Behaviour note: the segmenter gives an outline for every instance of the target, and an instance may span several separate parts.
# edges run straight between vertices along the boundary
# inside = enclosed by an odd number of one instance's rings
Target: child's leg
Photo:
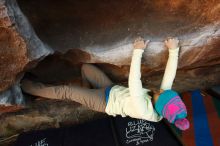
[[[99,69],[93,65],[89,64],[83,64],[83,65],[81,69],[82,78],[84,86],[85,86],[86,83],[88,86],[88,81],[92,86],[94,88],[101,88],[109,86],[113,84],[111,80]]]
[[[82,104],[96,111],[103,112],[105,112],[106,103],[105,100],[105,88],[95,89],[91,89],[83,88],[76,86],[68,86],[64,85],[54,86],[47,86],[41,83],[38,83],[27,80],[24,80],[22,83],[22,87],[23,91],[32,95],[44,97],[54,99],[68,99]]]

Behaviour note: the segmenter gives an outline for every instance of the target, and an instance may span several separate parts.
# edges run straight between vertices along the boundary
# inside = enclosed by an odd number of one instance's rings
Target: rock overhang
[[[205,87],[200,85],[212,78],[216,79],[206,86],[219,83],[219,79],[217,75],[219,73],[220,53],[219,49],[220,23],[220,6],[218,0],[199,2],[195,0],[191,1],[188,0],[166,1],[161,0],[152,2],[148,0],[140,1],[125,0],[117,1],[98,0],[92,1],[86,0],[80,1],[62,0],[64,1],[54,0],[17,0],[18,6],[16,1],[8,0],[9,1],[1,0],[1,28],[4,29],[3,33],[6,37],[2,37],[3,42],[8,37],[10,33],[5,33],[4,31],[8,30],[12,31],[16,34],[14,38],[19,38],[24,45],[23,50],[24,53],[20,56],[15,56],[14,59],[2,51],[3,56],[11,58],[11,62],[9,61],[5,64],[13,74],[9,74],[5,78],[12,82],[3,83],[6,85],[1,91],[8,89],[15,84],[19,82],[23,74],[46,56],[55,52],[60,53],[61,58],[73,64],[84,63],[101,63],[100,67],[104,69],[111,76],[119,81],[127,79],[132,50],[132,43],[135,37],[140,36],[151,41],[143,56],[143,66],[142,71],[144,80],[154,81],[154,76],[161,76],[166,63],[168,53],[164,47],[163,40],[169,36],[179,37],[181,46],[179,65],[179,72],[186,77],[192,78],[198,76],[202,72],[201,81],[204,77],[204,82],[196,84],[197,87]],[[17,54],[21,53],[21,46],[17,45],[17,50],[20,49]],[[20,66],[16,64],[21,64],[19,69],[9,67],[12,66]],[[19,61],[19,58],[26,58],[24,62]],[[11,47],[11,52],[16,51],[15,47]],[[8,42],[5,46],[11,46],[12,43]],[[8,70],[6,70],[0,74],[7,74]],[[186,80],[186,84],[193,84]],[[159,80],[154,83],[158,86]],[[192,87],[185,87],[186,90]],[[8,48],[1,45],[2,48]],[[181,76],[182,80],[185,77]],[[203,73],[206,73],[208,77]]]

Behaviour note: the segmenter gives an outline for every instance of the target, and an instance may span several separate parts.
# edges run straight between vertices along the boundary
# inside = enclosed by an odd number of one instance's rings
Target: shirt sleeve
[[[133,52],[133,54],[130,68],[129,79],[129,89],[131,97],[131,98],[138,97],[142,97],[143,92],[142,91],[141,73],[141,61],[142,55],[144,51],[145,50],[139,49],[135,49]]]
[[[164,90],[168,90],[172,88],[173,82],[175,78],[176,74],[177,67],[178,63],[178,58],[179,48],[175,48],[177,49],[169,49],[169,56],[166,67],[165,71],[161,85],[161,87],[160,88]]]

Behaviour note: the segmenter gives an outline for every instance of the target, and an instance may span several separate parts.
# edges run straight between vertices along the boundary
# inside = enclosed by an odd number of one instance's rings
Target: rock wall
[[[220,53],[219,48],[220,24],[219,26],[220,18],[219,12],[220,6],[218,0],[202,3],[196,0],[190,1],[163,1],[161,0],[153,2],[148,0],[142,1],[114,1],[110,2],[97,0],[92,2],[87,0],[81,1],[73,1],[31,0],[18,0],[19,6],[12,0],[1,0],[0,7],[0,54],[1,58],[0,67],[0,81],[1,103],[22,103],[22,95],[20,92],[18,84],[23,74],[46,56],[54,51],[63,53],[63,58],[75,64],[80,62],[97,63],[105,63],[114,65],[119,67],[118,71],[109,71],[113,67],[105,67],[105,72],[113,72],[113,78],[121,80],[119,76],[121,71],[128,75],[129,67],[120,68],[123,66],[129,66],[131,57],[132,47],[132,42],[135,37],[140,36],[151,40],[149,47],[145,50],[143,62],[143,69],[144,79],[152,78],[152,74],[162,74],[167,58],[167,52],[162,43],[165,37],[170,36],[175,36],[181,39],[181,49],[179,63],[179,69],[188,72],[189,78],[198,76],[201,72],[191,71],[200,67],[203,74],[201,80],[207,80],[206,76],[211,76],[215,78],[209,85],[219,83],[219,77],[215,75],[219,74]],[[8,98],[19,94],[19,101],[15,98]],[[21,13],[20,7],[27,17],[27,18]],[[122,79],[126,80],[127,76],[123,76]],[[159,82],[158,80],[155,86],[158,86]],[[34,29],[38,33],[35,35]],[[186,87],[182,90],[190,89]]]
[[[87,109],[87,108],[83,107],[78,104],[72,102],[52,100],[47,100],[43,99],[39,100],[39,99],[34,102],[29,103],[28,107],[29,108],[12,111],[7,110],[7,113],[2,113],[2,109],[0,106],[0,123],[1,121],[0,130],[0,145],[3,146],[13,145],[14,142],[20,133],[25,132],[32,130],[40,130],[48,128],[57,128],[65,126],[70,126],[74,124],[77,124],[102,117],[106,116],[104,115]]]
[[[142,75],[145,86],[159,87],[167,59],[168,53],[163,43],[164,39],[169,36],[177,36],[180,40],[181,48],[179,61],[178,72],[174,88],[180,91],[190,90],[196,88],[204,88],[220,83],[219,71],[220,57],[220,37],[220,5],[218,0],[208,1],[201,2],[197,0],[168,0],[170,1],[159,0],[153,2],[149,0],[125,0],[115,1],[99,0],[91,1],[87,0],[79,1],[72,1],[66,0],[62,1],[42,0],[18,0],[20,7],[29,20],[39,37],[56,51],[61,53],[56,62],[60,60],[66,60],[74,64],[78,64],[79,62],[96,63],[117,83],[124,82],[126,83],[129,72],[129,67],[132,50],[132,43],[135,37],[141,36],[151,41],[143,56],[142,67]],[[35,69],[35,76],[38,76],[42,81],[48,80],[52,81],[52,79],[41,78],[50,72],[56,71],[61,77],[64,73],[56,69],[50,68],[50,71],[45,67],[39,65],[39,70]],[[48,60],[44,60],[47,66],[54,66],[52,61]],[[70,67],[74,68],[74,66],[68,65]],[[65,76],[67,81],[69,78]]]
[[[26,18],[22,13],[17,5],[16,1],[12,0],[1,0],[0,3],[0,62],[0,104],[9,104],[13,103],[16,104],[23,104],[24,100],[19,86],[19,82],[22,76],[25,71],[25,67],[27,67],[29,63],[35,60],[38,60],[44,56],[46,56],[54,51],[48,47],[44,46],[44,45],[35,34],[32,28]]]
[[[220,45],[220,5],[218,0],[201,2],[196,0],[190,1],[176,0],[178,1],[165,1],[161,0],[152,2],[148,0],[140,1],[125,0],[119,1],[113,1],[99,0],[91,1],[87,0],[81,1],[72,1],[66,0],[62,1],[42,0],[18,0],[19,5],[13,0],[0,0],[0,67],[0,88],[1,94],[0,102],[4,104],[8,102],[11,103],[22,103],[22,95],[19,86],[19,82],[23,74],[30,69],[35,67],[37,63],[45,57],[54,52],[60,52],[63,59],[75,64],[82,62],[93,63],[103,63],[108,65],[101,65],[105,72],[115,79],[115,82],[126,81],[128,75],[132,49],[132,42],[136,36],[141,36],[151,41],[143,56],[143,80],[147,80],[145,85],[159,86],[160,81],[167,59],[167,50],[164,48],[163,41],[167,36],[175,36],[179,38],[181,42],[181,47],[179,63],[178,67],[183,76],[182,79],[187,78],[200,78],[200,80],[195,79],[196,84],[193,86],[186,86],[191,84],[187,80],[181,81],[181,77],[176,79],[185,84],[180,90],[187,90],[191,88],[196,88],[207,87],[220,82],[219,75],[220,53],[219,49]],[[157,76],[159,77],[154,83],[152,79]],[[124,72],[124,76],[121,76],[120,72]],[[113,68],[117,68],[117,70],[110,71]],[[7,98],[16,96],[18,98]],[[27,17],[22,14],[22,10]]]
[[[116,83],[127,85],[127,81],[132,50],[132,42],[138,36],[151,40],[149,46],[144,53],[142,63],[142,79],[144,87],[154,88],[159,87],[162,77],[168,55],[168,53],[163,43],[164,39],[169,36],[174,36],[179,38],[181,47],[177,75],[174,84],[174,89],[180,91],[191,90],[197,88],[207,88],[213,85],[220,84],[220,6],[219,0],[206,1],[192,0],[159,0],[155,1],[147,0],[120,0],[114,1],[102,0],[18,0],[0,0],[0,104],[25,104],[27,109],[14,113],[6,114],[0,110],[0,122],[5,124],[0,125],[0,141],[5,137],[25,131],[33,129],[41,129],[60,126],[67,121],[71,123],[78,121],[82,121],[86,118],[93,118],[89,111],[65,101],[59,102],[48,100],[35,100],[25,103],[24,96],[20,88],[20,80],[25,76],[31,75],[35,80],[52,84],[67,84],[79,78],[80,74],[80,65],[83,63],[94,63],[99,67]],[[68,114],[61,114],[57,109],[62,110],[61,112]],[[30,100],[26,94],[25,97]]]

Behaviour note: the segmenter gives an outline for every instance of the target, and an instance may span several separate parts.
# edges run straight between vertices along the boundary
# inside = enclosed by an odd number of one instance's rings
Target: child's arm
[[[174,39],[169,39],[164,42],[166,46],[169,50],[169,56],[166,67],[164,75],[161,86],[161,89],[166,90],[161,93],[155,105],[155,108],[159,114],[165,118],[171,123],[175,124],[175,126],[182,130],[184,130],[188,129],[190,125],[188,120],[186,119],[187,113],[186,107],[181,98],[175,91],[171,90],[172,86],[176,73],[178,62],[179,44],[178,46],[179,40],[177,39],[172,38]]]
[[[142,90],[141,73],[141,61],[142,55],[146,46],[147,45],[149,41],[144,42],[143,39],[139,38],[134,43],[134,49],[131,63],[129,77],[129,89],[131,97],[142,97]]]
[[[165,41],[165,45],[169,50],[169,56],[166,67],[165,71],[161,85],[161,87],[160,88],[164,90],[168,90],[172,88],[172,85],[176,75],[176,73],[178,62],[179,44],[178,46],[179,40],[177,39],[171,38],[173,39],[169,39]]]
[[[145,120],[157,122],[161,120],[162,117],[158,116],[158,115],[154,110],[153,105],[150,98],[146,97],[144,94],[142,86],[141,75],[141,61],[142,55],[149,41],[144,42],[143,39],[139,39],[141,40],[136,40],[134,43],[134,50],[131,63],[129,77],[129,88],[130,98],[125,107],[124,110],[130,117],[141,119],[145,119]]]

